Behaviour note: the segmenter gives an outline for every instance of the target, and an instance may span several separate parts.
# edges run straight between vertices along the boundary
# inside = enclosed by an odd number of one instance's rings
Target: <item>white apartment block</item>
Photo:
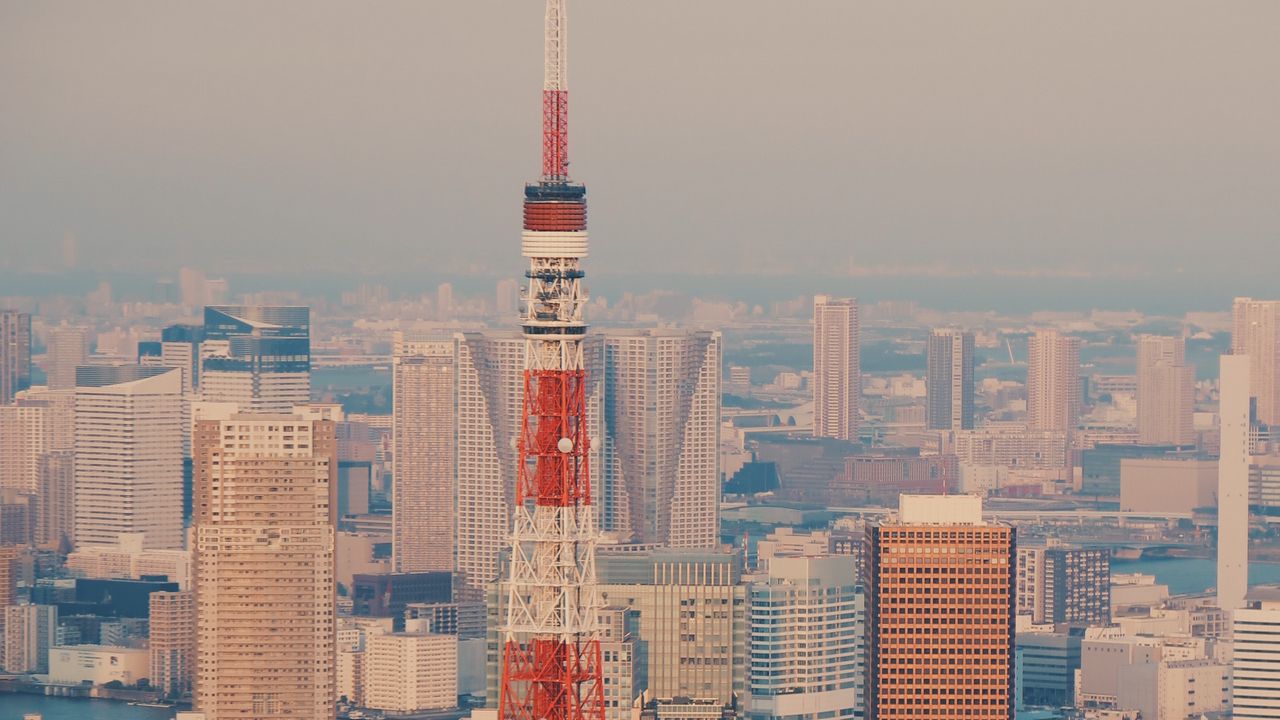
[[[182,447],[183,441],[181,375],[180,371],[135,366],[98,366],[81,368],[75,393],[75,546],[116,543],[119,534],[136,532],[144,534],[144,547],[151,549],[179,549],[183,547],[182,490]]]
[[[365,640],[363,706],[392,713],[408,713],[456,707],[458,698],[458,636],[423,633],[385,633],[368,635]]]
[[[603,529],[635,543],[660,544],[675,548],[711,548],[719,544],[719,434],[721,339],[719,332],[674,330],[611,331],[604,335],[605,419],[603,497],[597,495]]]

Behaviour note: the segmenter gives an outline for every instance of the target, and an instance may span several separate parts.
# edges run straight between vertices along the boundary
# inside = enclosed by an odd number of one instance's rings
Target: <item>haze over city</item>
[[[49,3],[21,1],[0,5],[0,720],[1233,720],[1280,720],[1280,125],[1280,3],[955,3],[720,0],[625,2],[550,0]]]
[[[747,275],[1044,275],[1150,277],[1195,290],[1198,272],[1231,273],[1251,282],[1280,270],[1273,247],[1280,239],[1280,90],[1273,79],[1280,55],[1271,30],[1280,20],[1275,3],[1135,2],[1101,7],[1066,3],[731,2],[582,3],[573,16],[574,174],[593,182],[594,265],[603,276],[639,271]],[[112,271],[172,272],[187,263],[223,273],[508,274],[519,269],[508,250],[519,184],[536,157],[538,38],[526,30],[540,21],[537,3],[474,0],[460,3],[385,2],[372,6],[323,0],[303,3],[7,3],[0,13],[1,136],[0,193],[4,274],[59,267],[62,238],[75,235],[82,265]]]

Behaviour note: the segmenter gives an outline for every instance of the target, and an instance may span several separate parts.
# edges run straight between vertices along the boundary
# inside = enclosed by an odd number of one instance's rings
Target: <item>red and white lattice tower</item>
[[[597,627],[599,604],[595,573],[596,531],[591,503],[586,408],[586,380],[582,343],[586,331],[582,260],[587,254],[585,187],[569,180],[567,142],[567,45],[565,0],[546,0],[542,179],[525,187],[522,251],[529,262],[527,295],[522,306],[525,354],[523,421],[517,444],[519,454],[507,602],[499,709],[502,720],[604,720],[601,653]]]

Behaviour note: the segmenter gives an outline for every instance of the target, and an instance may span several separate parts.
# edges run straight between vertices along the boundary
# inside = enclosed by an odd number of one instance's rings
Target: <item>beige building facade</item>
[[[337,456],[334,421],[297,414],[233,414],[221,419],[197,419],[194,441],[197,651],[194,706],[210,720],[332,717],[335,699],[335,628],[334,521],[329,489],[336,482]]]

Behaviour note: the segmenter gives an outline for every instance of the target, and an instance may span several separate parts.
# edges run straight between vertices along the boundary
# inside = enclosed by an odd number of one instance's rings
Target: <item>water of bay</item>
[[[1199,558],[1173,558],[1135,561],[1112,560],[1112,573],[1141,573],[1155,575],[1158,583],[1168,585],[1171,594],[1186,594],[1203,592],[1216,585],[1216,560]],[[1250,585],[1271,584],[1280,583],[1280,563],[1249,563]]]
[[[43,720],[171,720],[177,713],[173,709],[132,706],[125,702],[99,699],[86,699],[18,694],[0,694],[0,717],[4,720],[21,720],[26,713],[39,713]]]

